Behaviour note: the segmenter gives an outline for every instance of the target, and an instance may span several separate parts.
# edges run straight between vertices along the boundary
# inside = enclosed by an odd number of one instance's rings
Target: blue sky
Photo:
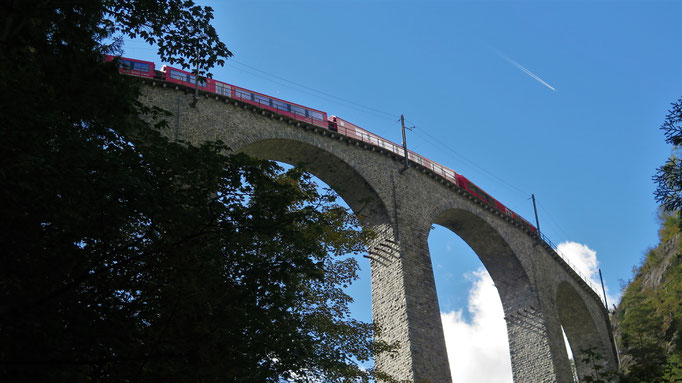
[[[404,114],[413,131],[408,132],[408,147],[461,173],[528,220],[534,222],[530,193],[538,199],[541,230],[555,243],[574,242],[594,251],[611,295],[617,295],[621,280],[627,280],[647,249],[657,243],[657,219],[651,177],[671,152],[659,128],[671,103],[682,95],[682,1],[271,1],[267,0],[204,2],[215,9],[215,27],[235,56],[225,67],[213,69],[214,78],[325,111],[341,117],[395,142],[401,142],[398,115]],[[476,311],[471,309],[481,265],[474,253],[453,233],[436,227],[429,239],[441,308],[443,313],[460,313],[465,324],[474,326]],[[368,263],[362,258],[363,278],[352,291],[358,301],[354,310],[361,319],[370,319]],[[127,56],[161,62],[146,45],[132,40],[124,46]],[[581,247],[583,258],[589,261],[593,254]]]

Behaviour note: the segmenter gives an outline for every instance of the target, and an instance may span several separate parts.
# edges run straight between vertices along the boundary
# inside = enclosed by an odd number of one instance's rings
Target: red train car
[[[521,223],[526,229],[535,234],[537,234],[537,230],[534,226],[517,214],[489,195],[466,178],[460,174],[456,174],[457,184],[471,194],[497,210],[501,213],[506,215]]]
[[[171,67],[167,65],[164,65],[161,70],[164,76],[164,80],[170,82],[185,86],[195,88],[197,81],[197,79],[195,74],[176,68]],[[206,92],[215,93],[215,80],[208,78],[201,80],[199,80],[198,89]]]
[[[459,174],[456,175],[457,184],[471,194],[484,202],[489,205],[496,207],[495,204],[497,201],[481,189],[479,188],[465,177]]]
[[[229,91],[233,94],[231,97],[242,101],[282,115],[319,126],[324,128],[328,127],[326,112],[314,109],[256,92],[243,88],[223,83],[221,85],[230,87]]]
[[[217,94],[236,99],[249,103],[285,116],[310,123],[322,127],[327,127],[327,116],[326,112],[314,109],[239,87],[220,81],[208,78],[199,81],[198,89],[202,91]],[[192,73],[179,69],[164,65],[161,70],[166,81],[189,87],[195,87],[196,81],[196,76]]]
[[[128,58],[112,56],[113,55],[105,55],[105,61],[112,61],[117,60],[119,65],[119,72],[123,74],[135,76],[137,77],[154,78],[155,72],[155,64],[152,62]]]

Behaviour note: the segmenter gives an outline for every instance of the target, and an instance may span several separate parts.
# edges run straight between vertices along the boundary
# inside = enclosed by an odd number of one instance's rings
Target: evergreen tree
[[[654,180],[657,184],[657,188],[655,192],[655,198],[661,205],[663,209],[670,212],[679,211],[682,207],[682,159],[679,158],[679,147],[682,143],[682,98],[673,103],[669,111],[665,121],[661,127],[666,137],[666,142],[674,146],[673,152],[666,164],[658,168]]]

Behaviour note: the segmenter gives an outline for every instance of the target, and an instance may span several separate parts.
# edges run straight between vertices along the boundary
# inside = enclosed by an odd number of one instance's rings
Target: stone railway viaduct
[[[334,189],[348,204],[363,224],[378,233],[368,249],[371,266],[373,320],[383,328],[382,337],[389,341],[398,341],[400,346],[395,356],[378,355],[375,359],[376,366],[401,380],[424,382],[451,382],[448,362],[427,239],[432,224],[442,225],[460,236],[478,255],[494,281],[504,308],[514,382],[574,382],[562,334],[562,326],[574,352],[594,347],[605,359],[607,368],[617,368],[617,359],[607,312],[598,296],[550,246],[508,218],[474,199],[458,187],[416,164],[401,173],[404,163],[402,158],[389,151],[339,135],[331,131],[286,118],[233,99],[205,94],[194,109],[190,105],[194,91],[155,81],[147,81],[141,98],[146,104],[163,108],[173,114],[168,120],[170,137],[198,144],[205,141],[220,139],[234,150],[262,158],[293,164],[306,164],[307,169]],[[579,377],[592,373],[591,367],[576,359]]]

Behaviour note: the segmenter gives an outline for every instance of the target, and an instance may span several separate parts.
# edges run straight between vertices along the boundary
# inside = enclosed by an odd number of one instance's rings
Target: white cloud
[[[566,241],[559,244],[557,248],[559,252],[566,256],[573,265],[583,274],[591,278],[598,274],[598,262],[596,256],[596,251],[592,250],[586,245],[575,242]]]
[[[591,249],[586,245],[575,242],[566,241],[561,243],[557,246],[557,250],[585,277],[589,279],[599,296],[602,296],[601,283],[599,276],[599,263],[597,257],[596,251]],[[609,305],[617,304],[620,299],[620,292],[615,295],[610,295],[608,286],[605,286],[607,298]]]
[[[462,309],[441,314],[447,350],[453,382],[480,382],[493,383],[502,382],[507,383],[512,382],[512,375],[506,327],[502,305],[496,288],[487,271],[483,267],[466,275],[473,282],[468,299],[467,317]],[[600,288],[598,271],[599,267],[596,251],[591,249],[586,245],[574,242],[562,242],[557,248],[571,264]],[[609,295],[607,287],[607,297],[610,305],[617,302],[618,297]]]
[[[471,319],[467,322],[461,309],[441,314],[453,382],[482,382],[493,383],[502,382],[507,383],[512,381],[511,362],[509,352],[506,327],[502,305],[497,291],[488,272],[481,268],[469,274],[473,285],[469,295],[468,304],[468,310]]]

